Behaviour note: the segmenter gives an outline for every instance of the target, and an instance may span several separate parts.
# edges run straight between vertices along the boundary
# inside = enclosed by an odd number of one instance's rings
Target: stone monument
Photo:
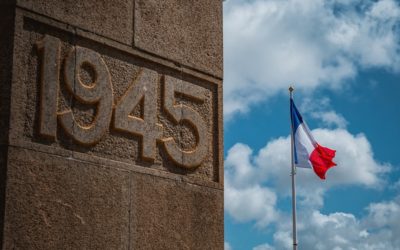
[[[3,249],[223,249],[223,148],[222,97],[222,0],[0,0],[0,180],[1,244]]]

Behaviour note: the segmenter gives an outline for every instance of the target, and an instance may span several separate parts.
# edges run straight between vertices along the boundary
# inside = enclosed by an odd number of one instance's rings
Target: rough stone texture
[[[129,227],[129,205],[130,197],[128,172],[105,166],[98,166],[34,151],[14,148],[9,148],[8,165],[6,216],[3,249],[128,249]]]
[[[0,247],[3,242],[3,227],[4,221],[5,195],[7,168],[7,148],[9,129],[9,117],[11,93],[10,94],[11,86],[13,49],[14,17],[14,10],[12,6],[6,6],[3,2],[0,6],[0,80],[0,127],[1,131],[0,136]]]
[[[160,0],[141,1],[137,0],[96,1],[26,0],[2,0],[0,4],[0,170],[0,244],[3,249],[223,249],[223,153],[222,142],[222,2],[207,0],[196,1]],[[129,114],[130,118],[143,119],[145,113],[156,120],[162,135],[155,144],[151,136],[160,137],[147,125],[143,128],[152,142],[146,144],[143,158],[143,135],[129,132],[137,130],[137,126],[122,126],[128,119],[115,124],[115,119],[122,119],[132,108],[121,108],[123,114],[116,118],[115,111],[126,93],[138,80],[138,76],[147,69],[154,73],[138,92],[151,96],[151,101],[142,99]],[[199,132],[208,138],[201,150],[199,165],[182,167],[183,159],[194,152],[201,138],[195,127],[204,122],[205,129]],[[95,122],[101,123],[101,133],[86,138],[85,134]],[[91,61],[75,67],[81,55],[90,55]],[[45,38],[53,48],[44,56]],[[74,120],[63,120],[66,114],[73,115]],[[98,96],[106,105],[99,109]],[[96,91],[99,81],[103,81],[100,91]],[[170,156],[175,144],[175,156]],[[54,108],[42,112],[49,105]],[[173,86],[174,92],[164,86]],[[167,147],[165,142],[167,138],[171,144]],[[51,77],[42,77],[44,73]]]
[[[180,63],[222,78],[222,0],[165,0],[161,1],[149,0],[135,0],[135,22],[134,45],[142,49]]]
[[[10,92],[13,55],[13,35],[14,31],[13,27],[14,19],[14,10],[12,6],[7,6],[0,4],[0,47],[0,128],[2,128],[2,132],[0,134],[0,145],[4,145],[7,144],[8,138],[9,122],[9,118],[10,100],[11,96]]]
[[[15,145],[21,142],[27,142],[43,143],[53,148],[57,147],[84,153],[91,155],[125,162],[184,175],[192,176],[197,179],[219,182],[220,177],[218,160],[219,154],[219,143],[217,134],[219,113],[217,104],[214,100],[218,99],[218,89],[216,84],[207,82],[155,64],[147,62],[125,54],[93,41],[75,36],[69,33],[18,15],[17,19],[18,23],[15,40],[15,50],[16,58],[13,66],[19,69],[19,74],[14,77],[13,91],[14,95],[11,119],[13,125],[10,131],[10,142]],[[43,63],[43,57],[36,44],[43,39],[45,33],[60,40],[60,90],[58,113],[63,113],[72,108],[75,119],[81,125],[88,125],[93,122],[95,114],[95,106],[86,104],[75,99],[67,89],[64,75],[66,63],[65,59],[74,45],[91,50],[99,54],[107,66],[113,87],[113,95],[115,106],[133,83],[143,68],[149,68],[155,70],[158,74],[159,80],[153,83],[157,85],[157,122],[163,126],[163,138],[172,137],[180,147],[186,150],[191,150],[195,147],[196,137],[195,132],[189,123],[174,124],[171,118],[162,106],[165,100],[162,95],[165,75],[179,81],[184,80],[184,84],[198,86],[205,91],[204,101],[200,102],[179,94],[174,96],[176,103],[183,104],[197,112],[205,122],[209,144],[207,149],[208,153],[200,167],[193,169],[186,169],[178,166],[169,158],[163,145],[158,143],[154,162],[143,160],[140,156],[142,145],[141,137],[126,133],[113,129],[111,124],[105,126],[110,128],[96,143],[89,145],[82,145],[68,135],[77,128],[70,122],[67,127],[58,126],[55,140],[39,135],[40,111],[40,96],[41,68]],[[78,82],[73,82],[76,84],[70,88],[77,89]],[[82,77],[83,81],[91,77],[87,75]],[[138,117],[140,112],[136,112]]]
[[[91,32],[113,39],[126,44],[132,44],[133,30],[133,0],[115,0],[111,1],[107,0],[87,0],[83,1],[69,0],[17,0],[17,5],[61,21]]]
[[[171,180],[157,178],[152,175],[132,175],[132,200],[131,249],[165,249],[178,250],[182,249],[193,250],[216,249],[223,249],[223,219],[223,202],[223,192],[211,188],[199,186]]]
[[[4,245],[3,244],[3,234],[4,226],[3,228],[4,222],[5,202],[6,181],[7,169],[7,163],[6,165],[7,159],[8,150],[7,146],[0,146],[0,246]]]

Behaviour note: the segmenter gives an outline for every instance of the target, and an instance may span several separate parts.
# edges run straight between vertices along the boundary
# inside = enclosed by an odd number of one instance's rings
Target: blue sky
[[[400,2],[392,0],[371,1],[366,0],[228,0],[224,2],[224,60],[225,212],[225,250],[270,250],[291,249],[290,156],[290,134],[288,87],[292,84],[295,88],[294,100],[319,144],[338,150],[335,160],[338,165],[327,172],[327,181],[321,181],[311,170],[299,169],[297,174],[298,226],[299,249],[337,250],[342,249],[400,249],[400,166],[398,141],[400,133]]]

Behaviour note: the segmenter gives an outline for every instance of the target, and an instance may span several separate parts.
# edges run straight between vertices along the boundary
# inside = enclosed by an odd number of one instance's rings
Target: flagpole
[[[297,237],[296,218],[296,193],[295,184],[296,184],[295,180],[295,176],[296,172],[294,164],[294,138],[293,129],[292,114],[290,114],[291,122],[291,172],[292,192],[292,223],[293,227],[292,231],[293,243],[293,250],[297,250]],[[291,85],[289,88],[290,97],[290,101],[292,99],[293,95],[294,88]]]

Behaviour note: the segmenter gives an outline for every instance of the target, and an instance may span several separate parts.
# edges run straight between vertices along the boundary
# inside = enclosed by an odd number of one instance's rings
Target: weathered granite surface
[[[29,150],[10,147],[8,154],[7,197],[4,231],[3,249],[128,249],[129,233],[130,180],[128,171],[119,169],[104,165],[100,166],[84,162]]]
[[[75,1],[8,0],[0,2],[0,134],[0,242],[3,249],[223,249],[223,163],[222,78],[222,1],[162,1],[157,0]]]
[[[135,30],[134,43],[137,47],[189,66],[206,72],[215,76],[222,78],[222,3],[218,0],[189,0],[187,1],[175,0],[153,1],[145,0],[135,0]]]
[[[131,45],[133,38],[133,20],[134,0],[87,0],[83,1],[69,0],[16,0],[17,6],[49,17],[93,33],[101,35],[125,44]]]

